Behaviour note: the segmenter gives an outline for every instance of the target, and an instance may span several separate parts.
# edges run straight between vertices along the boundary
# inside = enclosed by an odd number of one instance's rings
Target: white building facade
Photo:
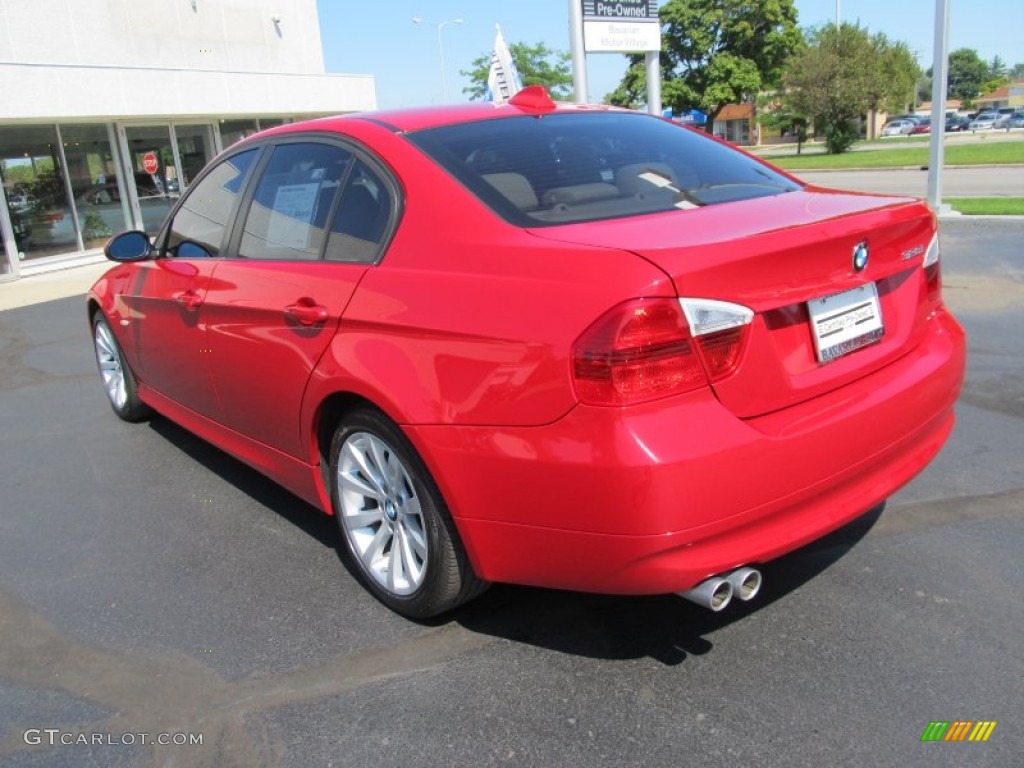
[[[373,76],[325,74],[316,0],[0,0],[0,281],[98,257],[97,250],[114,232],[134,227],[154,232],[171,206],[199,170],[223,148],[260,129],[298,119],[376,108]]]

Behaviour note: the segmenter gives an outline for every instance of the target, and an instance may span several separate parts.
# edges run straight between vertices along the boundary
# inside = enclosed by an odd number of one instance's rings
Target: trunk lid
[[[631,251],[662,269],[672,278],[679,296],[739,303],[755,311],[741,361],[733,374],[712,384],[718,399],[740,418],[753,418],[826,393],[880,369],[919,344],[930,307],[921,263],[935,231],[934,216],[921,200],[899,197],[883,197],[810,188],[785,194],[674,212],[529,230],[535,237]],[[818,359],[808,303],[869,284],[876,286],[882,326],[881,339],[824,363]],[[854,250],[866,242],[869,255],[867,265],[859,272],[854,265]]]

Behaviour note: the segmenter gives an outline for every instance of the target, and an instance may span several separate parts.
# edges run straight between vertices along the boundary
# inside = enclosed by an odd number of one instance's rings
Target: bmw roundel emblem
[[[853,249],[853,267],[856,272],[860,272],[864,270],[868,262],[869,256],[869,250],[866,242],[861,242]]]

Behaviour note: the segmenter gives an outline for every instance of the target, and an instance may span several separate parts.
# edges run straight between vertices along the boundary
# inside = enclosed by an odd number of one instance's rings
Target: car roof
[[[511,101],[499,105],[492,102],[474,102],[459,105],[418,107],[361,112],[316,119],[277,127],[271,132],[288,132],[296,130],[308,129],[345,132],[345,124],[354,120],[374,122],[399,132],[411,132],[448,125],[519,116],[560,113],[603,112],[630,113],[630,110],[604,105],[576,104],[551,101],[544,89],[539,86],[532,86],[517,94]]]

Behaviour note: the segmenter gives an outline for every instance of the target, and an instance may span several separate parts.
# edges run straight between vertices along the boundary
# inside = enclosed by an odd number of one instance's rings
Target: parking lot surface
[[[0,312],[0,759],[0,766],[624,766],[1024,766],[1024,723],[1021,719],[1024,509],[1024,223],[967,220],[942,223],[944,295],[968,331],[969,369],[953,438],[933,465],[886,505],[822,541],[766,566],[763,597],[715,615],[674,596],[621,598],[498,586],[452,615],[426,625],[409,622],[387,611],[354,582],[338,560],[335,524],[261,476],[162,418],[127,426],[112,415],[98,380],[80,296]],[[996,721],[987,742],[921,742],[931,721]]]

